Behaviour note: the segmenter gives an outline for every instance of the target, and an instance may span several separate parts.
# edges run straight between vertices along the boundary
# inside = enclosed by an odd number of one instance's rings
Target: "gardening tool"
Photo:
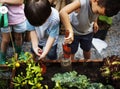
[[[41,60],[37,60],[36,63],[39,63],[40,67],[42,70],[42,74],[45,74],[47,69],[45,62]]]
[[[36,62],[37,64],[38,62],[42,70],[42,74],[45,74],[47,69],[45,62],[42,60],[38,59]],[[40,50],[38,50],[39,54],[42,54],[42,51]]]
[[[62,45],[63,49],[63,53],[64,59],[69,59],[70,58],[71,50],[71,49],[68,44],[63,43]],[[67,30],[65,33],[65,34],[66,39],[69,35],[69,32]]]
[[[7,14],[8,10],[6,6],[3,6],[0,2],[0,28],[3,27],[7,27],[8,25],[8,18]],[[5,64],[5,59],[6,55],[2,52],[0,52],[0,64]]]
[[[45,74],[46,72],[47,66],[46,68],[45,62],[40,60],[39,63],[40,66],[42,70],[42,74]]]
[[[70,55],[71,53],[71,49],[68,44],[63,43],[62,45],[63,49],[63,59],[61,61],[61,65],[64,70],[71,70],[72,69],[71,66],[72,68],[71,63]],[[65,37],[68,37],[69,33],[67,30],[65,33]]]
[[[0,5],[0,27],[7,27],[8,25],[8,17],[7,13],[8,11],[7,7],[1,4]]]
[[[0,50],[0,64],[5,64],[5,59],[6,55],[2,52]]]

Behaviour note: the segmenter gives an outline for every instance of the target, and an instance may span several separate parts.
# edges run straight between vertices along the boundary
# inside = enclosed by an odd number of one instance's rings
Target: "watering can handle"
[[[2,13],[0,13],[0,26],[1,28],[2,20]],[[2,5],[2,3],[0,3],[0,8]]]
[[[8,17],[7,13],[5,14],[4,15],[4,19],[3,17],[4,21],[4,27],[7,27],[8,25]]]
[[[7,27],[8,25],[8,15],[7,14],[8,10],[6,6],[2,6],[1,2],[0,5],[0,26],[3,27]]]

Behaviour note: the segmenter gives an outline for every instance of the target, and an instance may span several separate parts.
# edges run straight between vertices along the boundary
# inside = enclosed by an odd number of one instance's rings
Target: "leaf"
[[[34,82],[36,85],[37,81],[37,78],[34,78]]]
[[[34,84],[30,79],[28,82],[29,85],[34,85]]]
[[[112,24],[112,20],[111,17],[104,16],[100,15],[99,18],[99,20],[103,21],[110,25]]]

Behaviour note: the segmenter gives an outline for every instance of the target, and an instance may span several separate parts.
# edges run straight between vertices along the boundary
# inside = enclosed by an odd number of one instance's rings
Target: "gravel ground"
[[[98,53],[96,49],[93,47],[91,50],[92,54],[91,59],[100,59],[108,56],[115,55],[120,55],[120,13],[118,13],[118,14],[112,17],[113,21],[113,23],[111,27],[109,28],[105,41],[108,45],[109,46],[100,53]],[[64,36],[62,35],[61,34],[59,38],[58,51],[58,57],[61,57],[62,53],[62,44]],[[22,50],[25,51],[30,51],[31,43],[29,42],[24,42],[23,45]],[[76,54],[75,59],[83,59],[82,50],[79,48],[78,52]],[[13,51],[12,47],[9,47],[7,51],[7,56],[10,57],[13,55]],[[1,31],[0,33],[0,44],[1,42]]]

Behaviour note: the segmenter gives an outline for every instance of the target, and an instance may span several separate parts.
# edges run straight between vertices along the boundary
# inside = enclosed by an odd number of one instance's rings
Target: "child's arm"
[[[39,51],[41,50],[38,46],[38,38],[35,30],[31,31],[30,32],[31,41],[32,43],[32,47],[36,55],[40,56]]]
[[[0,0],[0,3],[6,4],[17,5],[23,4],[24,0]]]
[[[98,18],[96,18],[95,22],[94,20],[93,28],[93,32],[96,33],[98,31],[99,27],[97,22]]]
[[[53,44],[55,40],[55,38],[54,38],[50,36],[49,36],[46,43],[45,48],[41,56],[40,55],[40,59],[44,59],[53,45]]]
[[[61,19],[63,26],[64,24],[65,30],[69,30],[69,35],[66,39],[65,37],[65,43],[67,43],[71,44],[73,40],[73,32],[72,27],[70,23],[69,14],[74,11],[80,8],[80,1],[79,0],[75,0],[75,1],[67,5],[60,10],[60,19]]]
[[[59,20],[55,21],[57,22],[52,22],[55,24],[51,25],[51,31],[49,32],[49,36],[46,43],[44,50],[41,56],[40,55],[40,59],[44,59],[50,50],[54,43],[56,38],[59,34]]]

